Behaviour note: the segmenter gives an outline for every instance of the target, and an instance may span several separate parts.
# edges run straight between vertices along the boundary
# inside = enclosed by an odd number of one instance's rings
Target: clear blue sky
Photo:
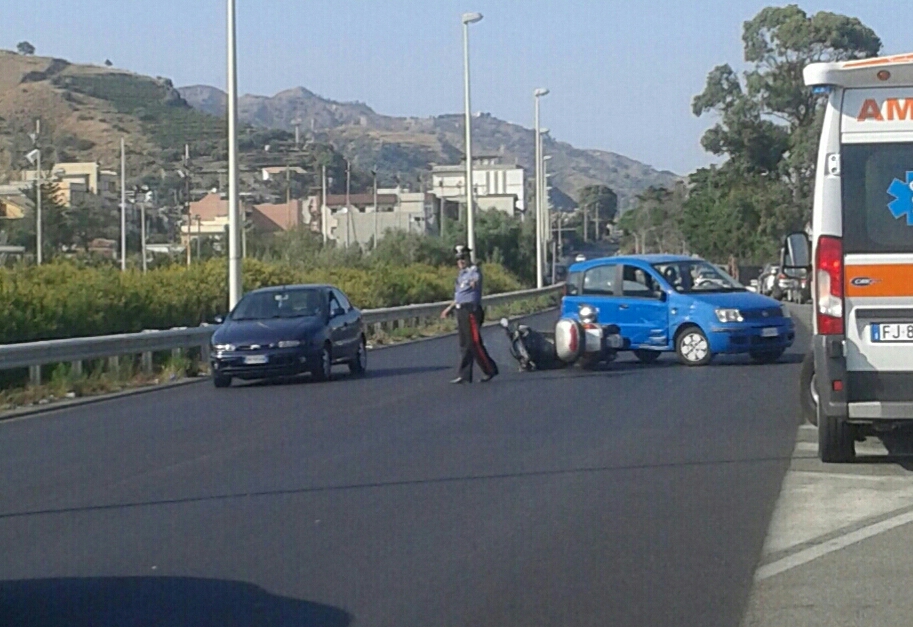
[[[473,108],[532,128],[534,88],[547,86],[552,92],[543,102],[543,122],[557,138],[581,147],[611,150],[682,175],[712,160],[699,146],[700,136],[713,120],[695,118],[690,111],[690,99],[702,90],[707,73],[717,64],[742,62],[741,24],[772,3],[761,0],[577,0],[238,0],[239,78],[242,93],[269,94],[300,84],[327,98],[364,101],[382,114],[423,116],[462,111],[462,52],[460,14],[465,11],[482,11],[485,20],[471,27]],[[110,57],[116,67],[172,78],[177,86],[202,83],[225,88],[225,0],[40,0],[3,13],[3,47],[11,49],[22,39],[35,44],[38,54],[97,64]],[[798,3],[809,13],[825,9],[858,17],[879,34],[888,53],[913,51],[909,3],[903,0],[818,0]]]

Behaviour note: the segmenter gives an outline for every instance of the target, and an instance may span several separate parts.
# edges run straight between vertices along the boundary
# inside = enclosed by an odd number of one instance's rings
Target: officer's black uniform
[[[481,305],[482,283],[482,273],[476,265],[469,265],[469,249],[457,246],[457,259],[461,262],[461,270],[456,280],[453,304],[445,312],[451,309],[456,309],[461,357],[459,368],[459,376],[451,383],[467,383],[472,381],[473,361],[477,362],[484,375],[482,381],[486,382],[498,374],[498,367],[487,351],[481,336],[481,328],[484,321],[484,310]]]

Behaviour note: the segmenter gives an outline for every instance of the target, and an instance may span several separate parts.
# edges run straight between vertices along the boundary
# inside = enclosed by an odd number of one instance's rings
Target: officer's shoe
[[[468,381],[462,377],[458,377],[450,381],[451,384],[459,384],[468,383]]]
[[[496,372],[492,373],[494,374],[484,376],[481,380],[482,384],[490,381],[496,376],[500,373]]]

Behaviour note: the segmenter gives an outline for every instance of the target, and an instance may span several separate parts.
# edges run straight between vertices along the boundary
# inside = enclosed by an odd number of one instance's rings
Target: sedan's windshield
[[[684,293],[701,292],[715,292],[742,291],[746,290],[740,283],[717,267],[703,260],[685,260],[666,263],[652,265],[676,291]]]
[[[251,293],[244,297],[231,315],[231,320],[254,320],[318,316],[324,311],[323,300],[320,291],[316,289],[292,289],[280,291],[258,292]]]

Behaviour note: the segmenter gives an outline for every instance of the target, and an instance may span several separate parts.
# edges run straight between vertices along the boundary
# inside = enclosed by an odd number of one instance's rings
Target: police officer
[[[481,271],[476,265],[471,263],[470,249],[464,246],[456,246],[456,258],[459,270],[455,285],[454,301],[440,313],[442,319],[447,317],[451,311],[456,310],[461,356],[458,377],[450,382],[456,384],[472,382],[473,361],[477,362],[483,374],[482,382],[489,381],[498,374],[497,366],[490,356],[482,341],[481,328],[484,321],[484,312],[481,302],[483,281]]]

